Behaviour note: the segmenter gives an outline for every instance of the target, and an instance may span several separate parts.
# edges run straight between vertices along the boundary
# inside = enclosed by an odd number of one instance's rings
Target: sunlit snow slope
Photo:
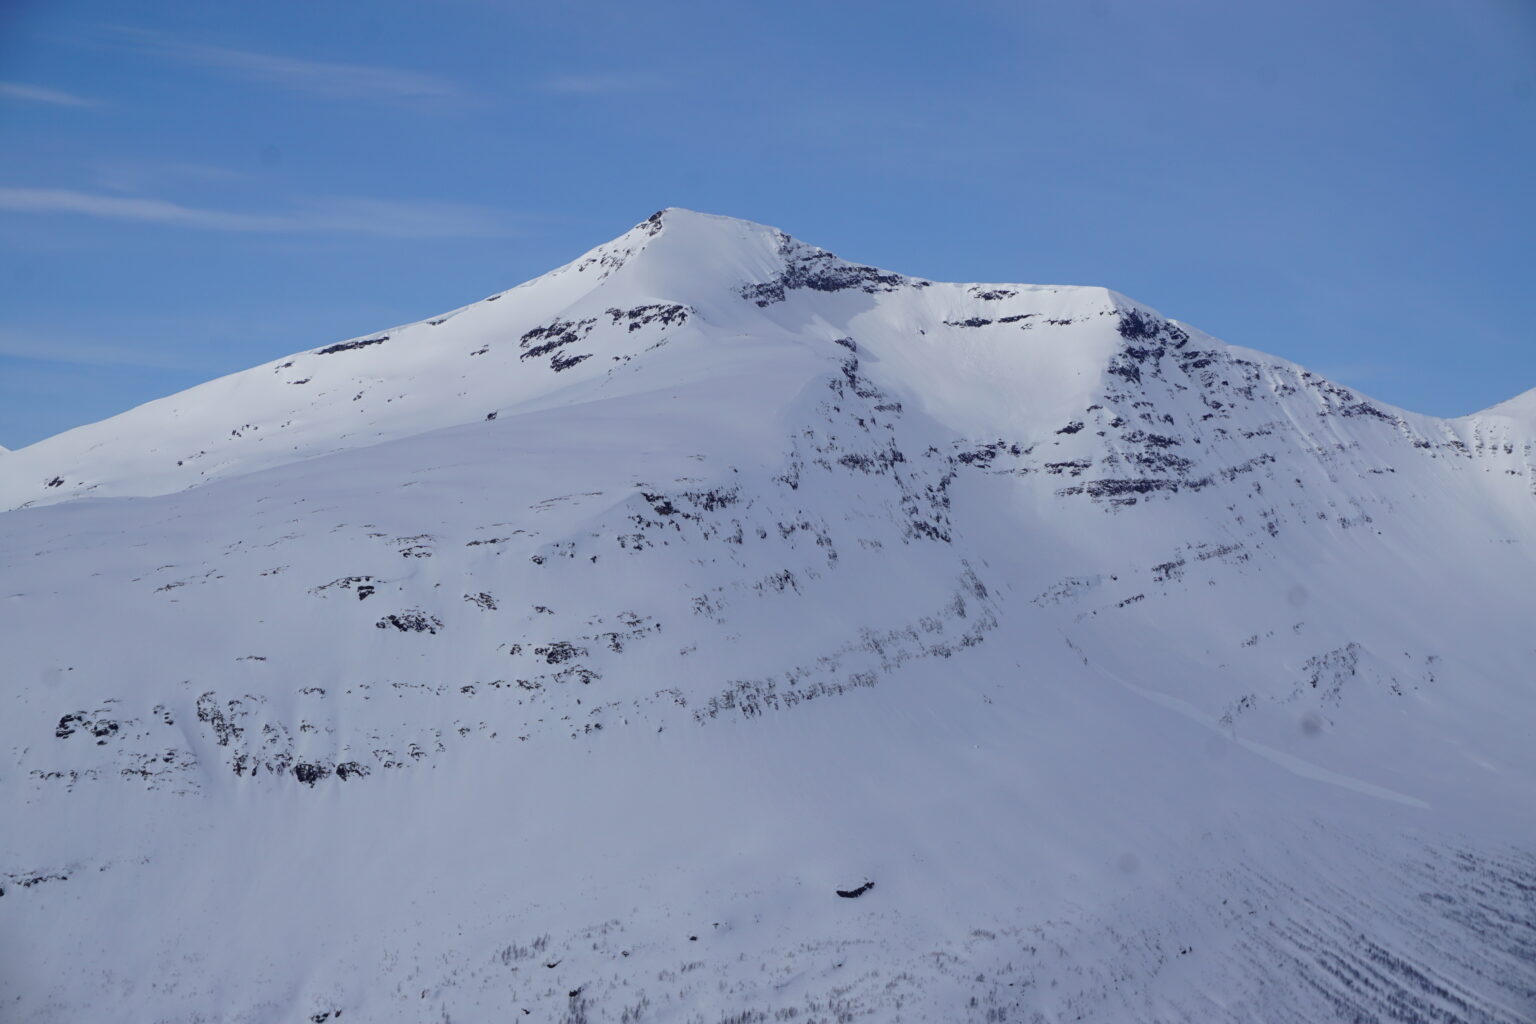
[[[0,637],[7,702],[0,724],[0,1019],[23,1021],[1371,1021],[1518,1022],[1536,1019],[1536,416],[1530,393],[1478,416],[1445,421],[1390,408],[1282,360],[1225,344],[1103,288],[941,284],[847,263],[759,224],[668,209],[562,269],[439,318],[368,334],[242,372],[4,455],[0,476]]]

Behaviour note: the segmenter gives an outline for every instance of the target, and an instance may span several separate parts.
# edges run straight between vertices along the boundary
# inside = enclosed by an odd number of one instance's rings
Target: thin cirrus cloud
[[[83,108],[97,107],[101,105],[100,101],[60,90],[22,83],[10,82],[0,82],[0,98],[56,106]]]
[[[0,325],[0,358],[42,363],[111,367],[115,366],[180,371],[209,369],[204,363],[171,353],[151,351],[140,348],[115,347],[69,337],[47,336]]]
[[[213,231],[267,233],[349,234],[412,239],[504,236],[510,233],[498,211],[459,204],[395,201],[353,197],[334,197],[312,200],[299,209],[278,213],[255,213],[190,207],[160,199],[109,195],[72,190],[0,187],[0,210],[34,214],[68,214]]]
[[[653,75],[641,74],[563,74],[550,77],[539,83],[540,91],[553,94],[577,96],[595,96],[639,92],[659,88],[662,82]]]
[[[252,176],[249,172],[193,161],[107,157],[97,162],[91,170],[91,181],[96,186],[117,194],[141,194],[160,190],[168,185],[189,182],[200,185],[248,182]]]
[[[440,76],[399,68],[321,61],[187,42],[166,34],[136,29],[119,28],[113,32],[124,47],[171,61],[205,67],[254,82],[333,99],[358,99],[400,103],[466,103],[474,99],[459,84]]]

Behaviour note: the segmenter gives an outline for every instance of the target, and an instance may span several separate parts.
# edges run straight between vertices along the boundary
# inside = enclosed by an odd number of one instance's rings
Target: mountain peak
[[[590,285],[603,284],[605,296],[620,298],[627,294],[694,296],[704,300],[748,298],[762,308],[782,300],[786,293],[802,289],[826,292],[848,289],[885,290],[917,282],[905,276],[841,260],[831,252],[795,238],[777,228],[743,219],[673,207],[658,211],[617,238],[596,248],[539,280],[576,277]]]
[[[1528,1021],[1536,977],[1523,927],[1536,868],[1536,748],[1529,742],[1536,423],[1415,418],[1281,360],[1229,346],[1104,289],[930,282],[855,264],[751,222],[666,210],[565,268],[451,313],[279,359],[0,457],[0,511],[0,534],[7,714],[0,717],[3,906],[15,943],[5,1019],[483,1019],[489,1005],[531,1020],[1126,1019],[1153,1005],[1171,1019]]]
[[[1217,439],[1224,421],[1279,416],[1276,400],[1306,393],[1327,412],[1399,422],[1401,417],[1279,359],[1241,352],[1107,288],[934,282],[848,261],[764,224],[674,207],[659,211],[618,237],[531,281],[437,317],[348,339],[236,373],[8,454],[0,481],[0,509],[91,496],[160,494],[299,460],[537,410],[693,387],[724,394],[732,381],[773,377],[781,382],[734,409],[764,430],[780,420],[793,396],[831,380],[882,393],[967,438],[1039,437],[1082,460],[1114,455],[1117,435],[1134,430],[1169,442],[1174,423],[1191,423],[1190,444]],[[1145,466],[1194,462],[1137,456]]]

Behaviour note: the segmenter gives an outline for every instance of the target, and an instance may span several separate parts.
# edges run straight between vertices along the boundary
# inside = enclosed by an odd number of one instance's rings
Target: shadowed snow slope
[[[0,722],[0,1017],[33,1021],[780,1021],[1527,1021],[1536,1017],[1536,639],[1536,427],[1528,395],[1473,417],[1445,421],[1390,408],[1282,360],[1228,345],[1102,288],[940,284],[852,264],[758,224],[668,209],[562,269],[438,318],[362,336],[226,377],[5,455],[0,471],[0,632],[9,702]]]

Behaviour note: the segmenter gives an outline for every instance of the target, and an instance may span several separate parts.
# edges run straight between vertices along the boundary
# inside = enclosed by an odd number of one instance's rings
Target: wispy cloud
[[[549,93],[568,95],[593,96],[637,92],[658,88],[662,83],[656,76],[645,74],[564,74],[551,77],[539,83],[539,90]]]
[[[58,106],[81,108],[97,107],[101,105],[100,101],[55,89],[15,82],[0,82],[0,98]]]
[[[201,162],[151,159],[147,160],[109,157],[90,164],[87,173],[95,185],[108,191],[126,194],[152,192],[190,182],[197,186],[212,184],[224,185],[249,181],[251,173]]]
[[[208,368],[197,362],[175,354],[153,351],[143,347],[132,348],[104,345],[72,337],[43,335],[36,332],[0,326],[0,357],[38,362],[86,366],[111,366],[180,371],[199,371]]]
[[[358,197],[333,197],[311,200],[296,210],[278,213],[255,213],[190,207],[161,199],[108,195],[73,190],[0,187],[0,210],[39,214],[70,214],[215,231],[272,233],[348,234],[401,238],[493,237],[510,234],[503,215],[493,210],[460,204],[382,200]]]
[[[312,60],[188,42],[166,34],[122,27],[113,33],[126,47],[174,61],[206,67],[251,81],[332,99],[359,99],[401,103],[466,102],[473,98],[456,83],[437,75],[398,68]]]

